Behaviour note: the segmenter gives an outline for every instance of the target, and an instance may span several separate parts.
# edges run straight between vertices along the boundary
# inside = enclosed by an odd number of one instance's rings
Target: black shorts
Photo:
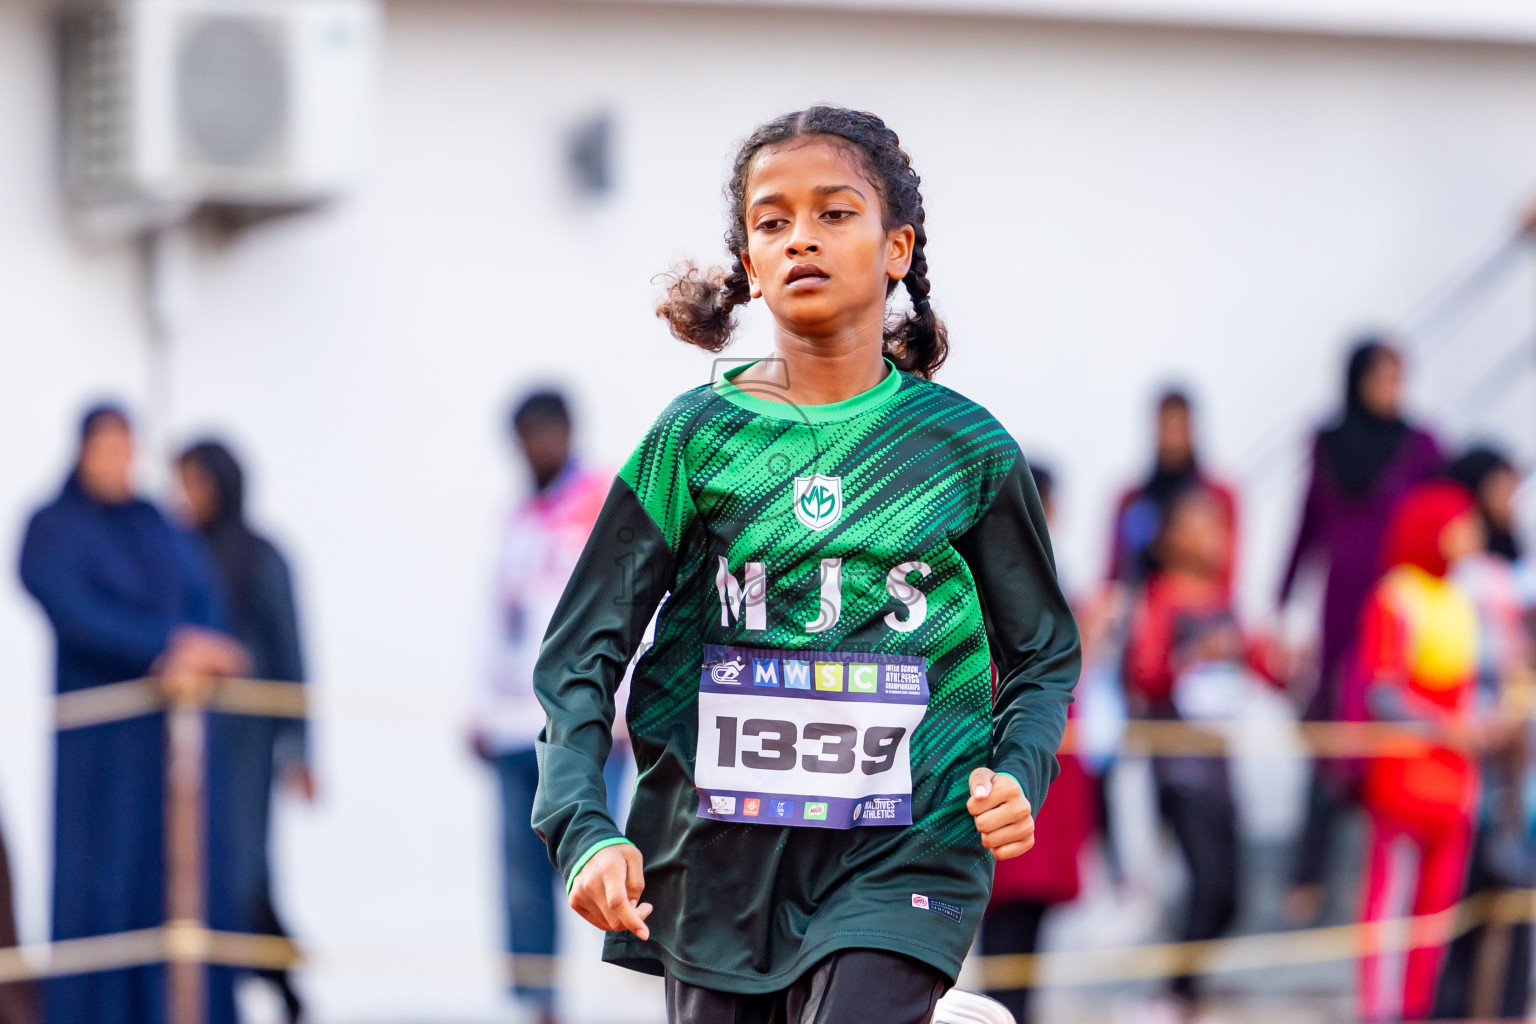
[[[890,952],[857,949],[835,952],[786,988],[769,994],[743,995],[693,986],[668,974],[664,982],[668,1024],[929,1024],[937,1002],[951,984],[945,975],[935,968],[911,958]]]

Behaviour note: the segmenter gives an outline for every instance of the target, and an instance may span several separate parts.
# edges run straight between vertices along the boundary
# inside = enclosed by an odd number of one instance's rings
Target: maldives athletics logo
[[[821,531],[833,525],[840,519],[843,508],[843,502],[841,478],[816,474],[809,477],[795,477],[794,511],[797,518],[812,531]]]

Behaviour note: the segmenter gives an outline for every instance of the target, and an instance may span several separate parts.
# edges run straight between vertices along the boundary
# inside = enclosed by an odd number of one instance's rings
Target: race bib
[[[839,829],[868,825],[911,825],[910,737],[927,711],[926,659],[886,654],[777,650],[705,645],[699,696],[699,735],[695,771],[700,816],[718,820]]]

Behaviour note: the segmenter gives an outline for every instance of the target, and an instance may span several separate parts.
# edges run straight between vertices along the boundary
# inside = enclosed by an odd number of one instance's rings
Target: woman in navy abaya
[[[56,691],[67,693],[152,675],[186,686],[190,681],[244,672],[245,656],[239,645],[218,631],[221,611],[213,576],[200,540],[171,526],[154,506],[135,496],[132,479],[133,439],[126,413],[113,405],[91,409],[82,423],[78,461],[57,498],[36,512],[27,527],[20,560],[21,581],[43,608],[56,634]],[[62,940],[158,927],[166,921],[165,858],[165,798],[166,738],[164,714],[157,713],[59,732],[56,745],[53,938]],[[166,970],[158,964],[55,978],[46,987],[46,1019],[57,1024],[159,1024],[166,1018]],[[207,973],[210,1024],[234,1024],[233,971],[216,967]],[[215,926],[241,928],[229,905],[224,865],[216,855],[209,860],[209,916]],[[216,784],[208,786],[210,801],[220,799]]]

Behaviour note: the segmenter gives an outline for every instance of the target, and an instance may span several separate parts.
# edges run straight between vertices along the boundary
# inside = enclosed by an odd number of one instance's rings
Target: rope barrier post
[[[171,698],[167,713],[168,747],[166,833],[166,880],[168,929],[166,938],[169,1024],[203,1024],[206,999],[206,949],[205,872],[203,835],[205,831],[204,785],[206,752],[206,697],[181,695]]]

